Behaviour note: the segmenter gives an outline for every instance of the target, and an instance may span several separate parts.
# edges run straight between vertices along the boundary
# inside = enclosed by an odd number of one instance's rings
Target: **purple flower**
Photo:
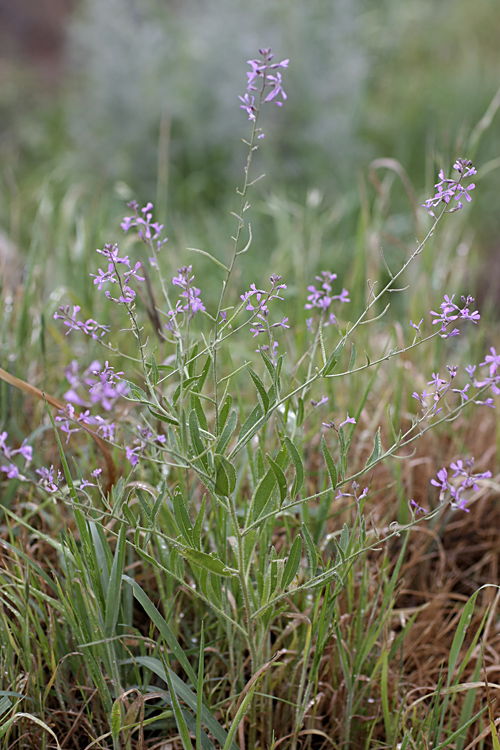
[[[459,179],[445,179],[442,168],[439,173],[440,181],[435,185],[436,191],[435,195],[424,202],[423,207],[427,208],[430,215],[434,218],[436,218],[431,208],[437,206],[441,203],[449,204],[452,199],[457,200],[457,206],[446,211],[450,213],[460,209],[464,206],[461,201],[465,196],[466,202],[471,202],[470,192],[475,188],[475,184],[472,183],[465,187],[461,184],[463,180],[477,173],[471,162],[464,159],[460,159],[454,164],[453,168],[459,172]]]
[[[81,308],[78,306],[74,306],[71,315],[69,306],[61,306],[54,315],[54,319],[62,319],[68,328],[65,335],[68,335],[70,331],[75,330],[82,331],[86,334],[91,336],[94,340],[98,340],[111,330],[109,326],[102,325],[90,318],[86,322],[78,321],[76,317]]]
[[[439,481],[432,479],[430,480],[433,485],[440,488],[442,494],[449,488],[448,478],[448,474],[447,469],[444,467],[438,471],[437,476]]]
[[[306,288],[310,293],[307,297],[307,302],[304,309],[319,308],[322,312],[326,312],[334,300],[340,301],[341,303],[350,302],[349,293],[344,287],[340,295],[333,295],[333,282],[337,279],[337,275],[328,271],[323,271],[320,276],[316,276],[315,279],[320,282],[320,286],[319,290],[315,285],[310,285]],[[332,320],[329,321],[329,325],[337,323],[334,315]]]
[[[418,325],[413,323],[410,319],[410,325],[416,330],[420,337],[421,335],[421,333],[420,328],[422,324],[424,319],[421,319],[420,323]]]
[[[480,315],[477,311],[471,312],[470,307],[474,302],[474,298],[470,296],[465,297],[461,297],[463,307],[461,308],[453,302],[455,296],[444,295],[444,302],[440,304],[441,311],[440,313],[433,311],[429,313],[437,318],[432,321],[432,325],[441,324],[441,332],[444,333],[449,325],[456,320],[469,320],[476,325],[480,319]],[[458,330],[454,329],[447,337],[453,336],[458,334]]]
[[[59,470],[56,477],[55,472],[53,465],[48,469],[42,466],[41,469],[36,469],[36,473],[40,475],[40,484],[48,491],[52,493],[56,492],[59,489],[58,484],[62,481],[63,477],[62,473]]]
[[[491,355],[486,355],[484,362],[480,363],[480,366],[489,366],[489,374],[491,378],[498,374],[498,368],[500,365],[500,355],[497,355],[496,351],[494,347],[490,347]]]
[[[140,238],[154,250],[154,242],[156,242],[156,249],[158,252],[168,240],[168,238],[160,239],[163,225],[156,222],[152,222],[153,214],[152,215],[153,205],[150,201],[139,212],[139,204],[135,201],[131,201],[126,205],[133,210],[135,215],[126,217],[120,224],[126,234],[131,227],[139,227],[138,234]]]
[[[287,96],[283,88],[282,82],[282,78],[279,68],[284,69],[288,67],[289,62],[288,58],[278,63],[270,63],[274,56],[269,49],[258,50],[264,59],[253,60],[249,60],[248,63],[250,70],[247,74],[247,90],[244,96],[238,96],[241,103],[240,108],[246,111],[250,121],[256,121],[260,105],[255,105],[255,96],[250,92],[259,92],[259,98],[260,102],[269,102],[274,101],[276,105],[281,107]],[[282,101],[276,101],[280,96]],[[261,133],[258,137],[264,137]]]
[[[311,405],[316,408],[317,407],[321,406],[326,403],[328,402],[328,397],[324,396],[318,401],[314,401],[316,400],[311,399]]]
[[[347,424],[351,423],[352,424],[356,424],[356,422],[355,418],[350,418],[348,412],[347,411],[347,416],[345,421],[344,421],[339,425],[339,429],[343,427]]]
[[[491,478],[491,471],[472,473],[474,458],[470,458],[465,463],[461,458],[451,464],[450,468],[453,472],[452,478],[462,477],[462,481],[459,485],[453,484],[449,481],[447,468],[443,467],[438,473],[438,481],[431,479],[431,484],[440,488],[440,501],[442,502],[447,492],[449,493],[451,506],[469,512],[466,507],[467,499],[464,495],[468,490],[479,491],[478,480]]]
[[[126,452],[126,457],[130,462],[133,467],[136,466],[139,460],[137,453],[140,449],[139,447],[132,448],[128,446],[125,446]]]
[[[14,464],[10,463],[12,464],[6,465],[2,465],[1,467],[1,471],[7,474],[8,479],[17,478],[19,475],[19,471],[18,467]]]
[[[422,507],[417,504],[413,499],[410,499],[410,503],[415,509],[415,514],[417,515],[420,513],[426,513],[426,510]]]

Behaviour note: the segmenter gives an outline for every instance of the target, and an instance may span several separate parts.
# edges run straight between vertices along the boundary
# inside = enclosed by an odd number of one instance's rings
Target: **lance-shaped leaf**
[[[293,501],[301,489],[304,483],[305,475],[303,463],[299,453],[292,441],[287,437],[285,437],[284,442],[294,466],[296,474],[292,488],[291,497]]]
[[[337,487],[337,471],[335,463],[329,451],[324,435],[323,435],[321,439],[321,448],[325,461],[326,466],[332,487],[333,490]]]
[[[264,413],[267,413],[269,406],[269,397],[267,393],[264,385],[262,381],[256,373],[251,369],[253,368],[247,367],[248,371],[256,387],[259,401],[263,409]]]
[[[237,476],[236,475],[236,471],[232,463],[224,456],[216,455],[215,459],[216,465],[216,472],[215,493],[221,496],[227,497],[235,490]]]
[[[279,491],[280,497],[280,506],[286,498],[287,492],[287,484],[285,475],[278,463],[267,454],[266,455],[268,460],[275,477],[278,484]]]
[[[249,522],[257,520],[264,511],[271,498],[277,483],[276,477],[273,470],[269,469],[259,482],[252,497],[247,517]]]
[[[380,426],[376,434],[374,441],[374,447],[372,453],[369,458],[366,464],[365,469],[372,465],[376,463],[380,458],[383,452],[380,434]]]
[[[293,542],[284,570],[281,584],[283,590],[286,590],[295,577],[297,573],[302,555],[302,539],[299,533],[297,534]]]
[[[330,356],[323,369],[321,373],[324,377],[328,375],[333,371],[339,360],[344,347],[346,342],[347,341],[343,338],[339,343],[333,352]]]

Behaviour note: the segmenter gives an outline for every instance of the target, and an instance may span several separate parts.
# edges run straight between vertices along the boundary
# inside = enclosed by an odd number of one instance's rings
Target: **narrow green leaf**
[[[233,434],[237,424],[238,419],[236,411],[233,410],[230,415],[228,420],[217,443],[217,453],[221,454],[224,453],[227,446]]]
[[[153,386],[157,386],[159,379],[159,372],[154,353],[152,353],[151,356],[151,378]]]
[[[251,367],[247,367],[248,371],[253,381],[256,388],[259,401],[263,409],[263,413],[267,413],[269,406],[269,397],[266,391],[265,387],[263,383],[257,374],[253,371]]]
[[[369,458],[366,464],[365,469],[377,462],[382,454],[382,446],[380,434],[380,427],[379,427],[376,434],[374,441],[374,447],[372,453]]]
[[[195,369],[197,365],[197,358],[199,350],[199,345],[196,343],[190,353],[190,359],[187,364],[188,375],[190,379],[199,377],[195,373]]]
[[[140,488],[136,487],[135,489],[135,493],[144,512],[149,520],[151,520],[152,514],[151,508],[149,504],[146,500]]]
[[[227,739],[227,733],[204,704],[202,707],[202,722],[207,729],[223,747]],[[184,703],[194,712],[197,710],[197,698],[189,688],[174,672],[170,671],[170,676],[177,694]],[[167,683],[164,667],[158,659],[146,656],[142,657],[138,656],[133,660],[127,660],[127,663],[135,662],[149,669]],[[233,741],[227,750],[240,750]],[[195,678],[193,685],[198,684]]]
[[[335,463],[329,451],[324,434],[321,439],[321,448],[325,461],[326,466],[330,479],[332,490],[335,490],[337,483],[337,471]]]
[[[184,670],[192,684],[195,685],[197,681],[196,675],[190,663],[169,625],[140,586],[135,580],[124,574],[121,579],[131,586],[133,590],[134,596],[141,605],[152,622],[155,625],[168,646],[172,654]]]
[[[194,525],[193,530],[193,543],[195,548],[201,550],[201,535],[203,523],[205,512],[206,498],[204,494],[202,501],[201,507]]]
[[[236,571],[229,568],[217,558],[211,555],[201,551],[186,547],[183,547],[178,549],[180,555],[189,562],[214,574],[226,577],[231,577]]]
[[[169,689],[171,702],[174,713],[177,726],[184,750],[192,750],[192,745],[188,728],[178,701],[176,691],[171,676],[171,671],[169,665],[168,653],[166,649],[163,655],[167,665],[167,669],[165,671],[165,678]]]
[[[229,415],[232,403],[232,396],[228,394],[225,400],[224,404],[220,410],[219,415],[217,434],[220,434],[224,428]]]
[[[454,670],[458,660],[468,627],[471,621],[477,596],[479,592],[477,590],[468,600],[463,610],[452,642],[448,663],[448,672],[447,687],[451,684]]]
[[[217,468],[216,472],[215,493],[226,498],[234,491],[236,484],[236,471],[232,463],[224,456],[216,455],[215,459]]]
[[[350,536],[349,528],[346,523],[344,523],[339,541],[339,545],[344,553],[346,553],[349,542]]]
[[[118,747],[119,736],[122,724],[121,709],[121,701],[118,699],[116,699],[113,704],[111,712],[110,721],[110,725],[113,742],[116,747]]]
[[[263,416],[262,404],[258,403],[247,418],[241,428],[239,434],[239,441],[246,442],[253,436],[258,429],[258,424]]]
[[[219,260],[209,252],[201,249],[189,247],[187,250],[203,255],[210,259],[210,260],[224,271],[224,272],[229,273],[229,269]]]
[[[199,392],[201,392],[209,372],[212,361],[210,357],[206,357],[205,363],[199,376],[197,387]]]
[[[207,454],[205,452],[205,447],[201,439],[196,411],[194,409],[190,412],[189,419],[189,431],[194,452],[196,456],[199,456],[204,467],[208,470],[209,466],[209,462]]]
[[[280,506],[286,498],[287,494],[287,483],[286,478],[284,473],[276,461],[267,454],[266,455],[277,482],[280,496]]]
[[[196,719],[196,750],[202,750],[201,733],[201,718],[203,702],[204,668],[204,622],[202,621],[201,625],[200,642],[200,646],[198,664],[197,700]]]
[[[126,527],[123,523],[120,529],[112,566],[107,590],[105,612],[105,622],[104,626],[106,637],[111,637],[114,633],[120,610],[121,588],[121,581],[125,562],[126,540]]]
[[[356,359],[357,354],[355,345],[352,342],[351,347],[351,354],[349,363],[348,367],[348,371],[351,372],[353,369],[355,365]]]
[[[6,695],[3,695],[0,700],[0,717],[10,709],[13,703],[10,697]]]
[[[271,498],[277,482],[273,469],[269,469],[262,478],[258,484],[253,495],[248,512],[248,521],[252,520],[253,521],[257,520],[263,512]]]
[[[305,475],[303,464],[299,452],[289,437],[285,437],[284,440],[285,445],[289,453],[296,472],[291,493],[291,499],[295,500],[296,496],[300,491],[304,483]]]
[[[317,567],[318,559],[318,555],[317,550],[308,528],[306,524],[303,521],[302,526],[302,533],[306,547],[306,551],[310,573],[311,577],[315,575]]]
[[[162,505],[166,495],[166,480],[163,480],[158,497],[155,502],[151,512],[151,522],[153,526],[155,525],[157,516],[161,506]]]
[[[160,412],[149,406],[149,411],[151,415],[162,422],[176,426],[178,426],[179,423],[177,419],[162,412]]]
[[[178,486],[174,491],[172,501],[174,517],[180,533],[186,542],[191,546],[194,544],[192,522],[189,514],[189,510],[185,498],[181,489]]]
[[[333,352],[330,356],[323,369],[321,373],[324,376],[328,376],[333,370],[337,364],[340,358],[342,352],[345,346],[346,340],[343,338],[339,343]]]
[[[272,361],[266,353],[260,350],[260,354],[274,384],[276,377],[276,368]]]
[[[300,397],[298,397],[296,417],[296,421],[297,427],[300,427],[303,423],[305,410],[304,412],[304,400]]]
[[[193,388],[191,395],[191,406],[195,411],[198,419],[198,423],[201,429],[208,432],[208,424],[206,416],[203,409],[202,403],[197,391]]]
[[[300,534],[297,534],[292,544],[288,558],[284,570],[282,581],[282,585],[283,591],[287,589],[294,579],[297,573],[302,555],[302,538]]]

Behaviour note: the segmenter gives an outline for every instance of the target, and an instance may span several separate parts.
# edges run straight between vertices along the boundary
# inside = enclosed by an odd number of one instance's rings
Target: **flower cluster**
[[[0,453],[10,462],[0,466],[0,470],[6,474],[9,479],[21,477],[19,469],[12,459],[17,455],[24,457],[26,469],[32,460],[32,447],[27,444],[27,440],[24,440],[20,448],[16,449],[13,449],[6,445],[6,441],[8,437],[8,433],[4,431],[0,434]]]
[[[472,469],[474,462],[474,457],[464,462],[460,459],[453,463],[451,463],[450,468],[453,472],[451,479],[461,477],[460,484],[451,482],[448,476],[448,470],[445,466],[437,473],[437,479],[431,479],[431,484],[440,489],[439,501],[443,502],[448,494],[452,508],[453,507],[469,512],[465,506],[468,498],[463,496],[468,490],[479,491],[478,480],[490,478],[492,476],[490,471],[478,473],[472,473]]]
[[[74,359],[66,369],[65,374],[70,388],[64,395],[65,400],[78,406],[91,407],[98,404],[106,411],[111,411],[117,400],[128,393],[128,385],[122,380],[123,372],[115,372],[113,367],[106,361],[103,369],[99,361],[95,361],[80,375],[80,365]],[[86,392],[85,398],[81,397],[77,391],[83,387]]]
[[[200,298],[200,289],[192,285],[195,277],[191,275],[192,269],[192,265],[178,269],[178,276],[173,277],[172,284],[179,287],[183,290],[180,295],[181,299],[178,300],[174,309],[168,312],[169,320],[165,325],[168,330],[174,333],[176,330],[175,322],[179,314],[187,315],[188,322],[199,311],[206,311],[205,306]]]
[[[306,287],[309,293],[305,307],[307,310],[315,308],[319,309],[323,315],[326,313],[333,302],[337,300],[342,303],[350,302],[349,293],[344,287],[341,293],[337,295],[333,294],[333,283],[337,278],[337,274],[327,271],[322,271],[320,275],[314,278],[321,283],[319,290],[313,285]],[[324,326],[332,325],[336,325],[337,320],[333,312],[330,312]],[[312,318],[306,320],[307,329],[312,330]]]
[[[125,446],[126,455],[126,459],[129,460],[133,467],[137,465],[140,457],[144,452],[148,444],[157,444],[162,445],[167,441],[164,434],[155,435],[147,425],[146,427],[138,427],[139,438],[134,441],[133,446]]]
[[[430,311],[430,314],[436,317],[432,322],[433,325],[441,324],[441,333],[444,334],[443,338],[449,338],[459,335],[459,330],[455,328],[451,332],[446,333],[447,327],[456,320],[469,320],[476,325],[480,319],[480,315],[478,311],[471,312],[470,307],[474,302],[474,298],[470,296],[464,297],[463,295],[461,298],[463,305],[461,308],[453,302],[455,295],[444,295],[444,302],[440,304],[441,312]],[[419,328],[412,324],[414,328]]]
[[[109,260],[106,272],[99,268],[97,274],[90,274],[94,279],[94,284],[98,286],[99,292],[104,284],[117,284],[120,289],[120,294],[118,298],[113,297],[107,289],[105,292],[106,297],[118,304],[131,305],[135,298],[136,292],[129,286],[130,278],[133,277],[138,281],[144,281],[144,276],[139,276],[138,272],[141,267],[140,261],[136,263],[132,269],[128,256],[122,257],[119,256],[119,250],[117,245],[106,244],[103,250],[97,249],[98,253],[104,256]],[[118,265],[124,265],[129,269],[121,275],[118,273]]]
[[[485,361],[479,364],[479,367],[484,367],[488,368],[488,374],[481,374],[480,379],[476,378],[477,365],[470,365],[465,368],[470,377],[473,385],[477,388],[482,388],[489,387],[495,395],[500,395],[500,354],[498,356],[494,347],[490,347],[491,354],[486,355]],[[481,403],[494,408],[493,399],[487,398],[484,402],[476,401],[477,404]]]
[[[240,108],[247,112],[249,120],[256,122],[258,109],[262,100],[266,102],[274,101],[280,107],[287,98],[286,94],[282,87],[282,80],[279,68],[287,68],[289,63],[288,59],[282,61],[278,63],[270,63],[274,56],[269,48],[258,49],[263,58],[262,60],[248,60],[251,70],[247,74],[247,90],[244,96],[239,96],[241,103]],[[260,99],[257,106],[255,102],[255,97],[251,92],[258,91]],[[276,99],[281,96],[282,102]],[[259,88],[255,85],[259,81]],[[270,89],[267,94],[266,89]],[[276,71],[272,74],[270,71]]]
[[[49,470],[43,466],[41,469],[37,469],[36,472],[40,477],[39,484],[50,493],[58,492],[60,483],[62,482],[64,478],[62,473],[58,469],[57,474],[52,464]]]
[[[74,305],[70,313],[70,306],[60,306],[54,315],[54,319],[62,319],[67,327],[66,336],[73,330],[81,331],[87,335],[90,335],[93,339],[98,341],[110,331],[110,326],[102,325],[90,318],[84,322],[77,320],[77,315],[81,309],[80,306]]]
[[[281,290],[287,289],[286,284],[281,283],[281,276],[273,274],[270,278],[272,286],[269,292],[258,289],[254,283],[251,285],[250,290],[239,296],[245,305],[245,309],[253,314],[251,319],[255,321],[250,328],[254,338],[262,333],[267,334],[269,339],[269,345],[263,345],[256,351],[262,351],[268,354],[274,362],[278,345],[274,338],[272,330],[276,328],[289,329],[288,317],[283,317],[280,322],[270,324],[268,303],[275,299],[284,300],[280,295]]]
[[[432,378],[426,383],[433,388],[430,390],[425,389],[421,394],[414,392],[411,396],[422,404],[425,418],[431,415],[436,415],[442,410],[442,406],[438,408],[438,404],[449,391],[461,394],[464,400],[468,400],[467,391],[470,388],[468,383],[463,389],[452,389],[451,387],[459,369],[455,366],[447,366],[449,376],[448,380],[442,379],[438,373],[432,373]],[[430,397],[433,402],[429,405],[427,402]]]
[[[114,368],[106,361],[103,369],[98,361],[94,361],[84,372],[80,374],[80,367],[77,361],[73,360],[67,368],[65,372],[70,388],[64,395],[65,400],[69,402],[64,410],[54,419],[61,424],[61,430],[66,433],[68,442],[71,434],[80,431],[78,426],[70,426],[80,423],[88,425],[97,425],[97,431],[104,439],[114,441],[115,423],[98,415],[92,416],[89,411],[93,406],[98,405],[108,412],[112,410],[118,399],[127,394],[129,389],[125,381],[121,379],[123,372],[114,373]],[[77,414],[73,404],[86,408],[83,412]],[[80,395],[82,391],[84,396]]]
[[[442,168],[439,173],[440,181],[435,185],[436,191],[435,195],[422,204],[433,218],[436,218],[431,209],[443,202],[448,205],[452,199],[456,200],[458,205],[448,210],[448,214],[460,209],[463,207],[462,199],[464,198],[471,203],[471,197],[469,193],[476,187],[473,182],[466,187],[461,184],[463,180],[477,173],[477,171],[469,160],[463,159],[458,159],[455,163],[453,167],[460,175],[458,180],[445,178]]]
[[[133,200],[126,205],[134,211],[134,216],[126,216],[120,225],[126,234],[131,227],[139,227],[138,231],[138,235],[152,250],[154,254],[160,251],[163,246],[168,240],[168,238],[161,238],[161,233],[163,229],[163,225],[152,221],[153,216],[152,212],[153,208],[153,204],[149,202],[141,209],[137,201]],[[152,267],[157,267],[156,258],[151,256],[149,260]]]

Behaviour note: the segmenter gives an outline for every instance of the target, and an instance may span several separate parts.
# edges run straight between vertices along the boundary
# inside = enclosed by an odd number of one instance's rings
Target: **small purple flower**
[[[464,159],[460,159],[454,164],[453,168],[459,172],[459,179],[445,179],[442,168],[439,173],[440,182],[435,185],[436,191],[435,195],[431,198],[425,201],[423,205],[432,217],[436,219],[435,215],[431,209],[437,206],[441,203],[449,204],[452,199],[457,200],[457,206],[450,209],[445,209],[449,214],[464,207],[461,201],[465,196],[466,202],[471,202],[470,192],[476,187],[473,182],[466,187],[461,184],[463,180],[477,173],[471,162]]]
[[[424,319],[422,318],[419,324],[414,324],[410,319],[410,324],[417,332],[420,337],[421,337],[421,331],[420,329]]]
[[[485,356],[485,361],[479,364],[482,366],[489,365],[489,373],[490,377],[495,377],[498,373],[498,368],[500,365],[500,355],[497,355],[496,351],[494,347],[490,347],[491,356],[490,354]]]
[[[441,493],[445,493],[449,486],[448,479],[448,474],[447,470],[444,466],[443,468],[439,470],[437,476],[439,481],[432,479],[430,480],[433,485],[440,488]]]
[[[477,311],[471,312],[470,307],[474,302],[474,298],[470,296],[460,298],[464,306],[461,308],[453,302],[455,296],[444,295],[444,302],[440,304],[441,309],[440,313],[433,311],[429,312],[436,318],[432,321],[432,325],[441,324],[441,332],[444,333],[449,325],[456,320],[469,320],[476,325],[480,319],[480,315]],[[453,336],[458,334],[458,330],[454,329],[447,337]]]
[[[417,504],[413,499],[410,499],[410,504],[415,510],[415,514],[417,515],[420,513],[426,513],[426,510],[422,507]]]
[[[450,468],[453,472],[452,478],[455,479],[461,476],[462,480],[459,485],[449,482],[447,469],[444,466],[438,473],[438,481],[431,479],[431,484],[440,488],[440,501],[442,502],[447,492],[449,493],[451,506],[469,512],[466,507],[467,499],[464,495],[468,490],[479,491],[478,480],[491,478],[491,471],[472,473],[474,458],[470,458],[465,463],[461,458],[451,464]]]
[[[274,101],[280,108],[287,97],[282,84],[282,78],[279,68],[286,69],[289,63],[288,58],[278,63],[270,63],[274,56],[269,49],[258,50],[264,59],[248,60],[250,70],[247,74],[247,92],[242,96],[238,96],[241,103],[240,108],[246,111],[250,121],[256,121],[260,105],[255,103],[255,97],[252,92],[258,92],[259,101],[264,103]],[[280,96],[282,101],[277,101]],[[262,133],[257,137],[263,137]]]
[[[2,465],[0,470],[8,475],[6,476],[10,479],[17,478],[19,475],[19,470],[17,466],[12,463],[8,465]]]
[[[59,470],[55,476],[55,471],[53,466],[51,466],[50,469],[43,467],[40,469],[36,469],[36,473],[40,475],[40,485],[44,487],[48,491],[53,493],[59,490],[58,484],[62,481],[63,477],[62,473]]]
[[[328,402],[328,397],[324,396],[318,401],[314,401],[316,400],[311,399],[311,405],[316,408]]]
[[[126,456],[127,460],[129,460],[132,466],[135,467],[138,463],[139,459],[137,453],[140,449],[139,447],[131,448],[129,446],[125,446],[126,452]]]

